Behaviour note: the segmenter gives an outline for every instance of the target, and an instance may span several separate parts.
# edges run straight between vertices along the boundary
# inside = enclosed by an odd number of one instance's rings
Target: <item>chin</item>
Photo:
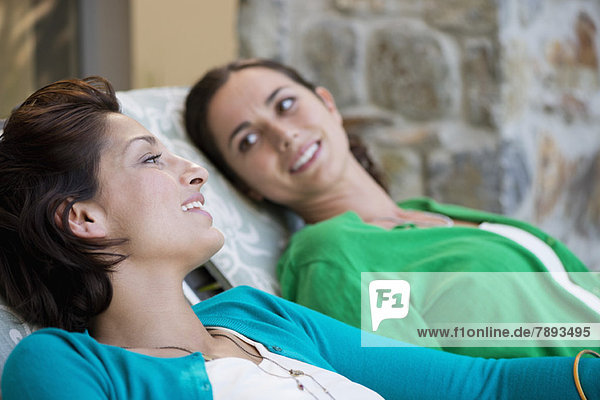
[[[221,231],[215,228],[210,230],[215,234],[206,238],[200,239],[199,247],[201,247],[202,252],[201,261],[196,265],[201,265],[205,263],[213,256],[223,247],[225,238]]]

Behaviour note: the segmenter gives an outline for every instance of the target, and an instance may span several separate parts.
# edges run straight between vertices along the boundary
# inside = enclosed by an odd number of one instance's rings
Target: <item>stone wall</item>
[[[362,136],[375,160],[384,168],[395,200],[425,194],[437,200],[505,214],[534,223],[566,243],[591,268],[600,270],[600,85],[599,51],[600,1],[594,0],[255,0],[240,0],[238,27],[241,57],[270,57],[294,66],[314,82],[331,89],[345,118],[348,131]]]

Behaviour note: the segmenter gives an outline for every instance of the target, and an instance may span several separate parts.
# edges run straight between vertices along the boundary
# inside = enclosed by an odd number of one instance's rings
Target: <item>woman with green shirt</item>
[[[240,60],[208,72],[191,90],[186,100],[185,121],[190,138],[240,189],[254,199],[263,199],[291,208],[307,225],[293,236],[277,267],[283,297],[359,327],[369,327],[368,302],[365,295],[370,274],[386,273],[389,280],[410,272],[415,280],[413,289],[428,289],[411,293],[410,311],[406,318],[384,320],[378,333],[419,344],[417,328],[428,328],[439,322],[532,323],[600,323],[600,278],[589,271],[564,245],[533,226],[501,216],[437,203],[429,199],[416,199],[396,204],[372,174],[354,156],[331,92],[308,82],[293,69],[269,60]],[[566,336],[549,343],[524,346],[456,346],[434,340],[429,341],[430,346],[475,356],[500,357],[551,355],[573,355],[579,345]],[[483,275],[455,275],[452,285],[434,285],[435,273],[483,273],[493,280],[489,273],[498,272],[494,290],[477,282]],[[511,276],[512,272],[541,274]],[[466,285],[459,279],[468,279],[472,284]],[[453,308],[453,320],[447,314]],[[414,275],[427,272],[432,275]]]

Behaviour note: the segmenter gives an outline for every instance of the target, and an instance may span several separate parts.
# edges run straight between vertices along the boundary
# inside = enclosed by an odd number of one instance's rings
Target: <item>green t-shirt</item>
[[[278,265],[278,274],[281,284],[283,297],[321,312],[357,327],[361,327],[361,304],[368,309],[368,298],[361,283],[361,272],[442,273],[466,272],[452,276],[447,280],[433,280],[425,273],[417,283],[411,283],[410,311],[405,318],[384,320],[376,332],[407,342],[424,344],[416,341],[416,327],[426,327],[433,322],[455,321],[446,315],[451,309],[455,317],[466,316],[465,322],[523,322],[527,323],[600,322],[600,316],[550,278],[539,282],[526,279],[501,280],[488,285],[480,285],[475,272],[547,272],[546,268],[533,253],[510,239],[475,227],[454,226],[450,227],[417,228],[411,225],[400,226],[390,230],[364,223],[355,212],[347,212],[331,219],[305,227],[293,236]],[[428,198],[418,198],[399,204],[402,208],[436,212],[466,221],[499,223],[518,227],[541,239],[552,248],[568,272],[588,272],[587,268],[560,242],[528,224],[498,215],[455,206],[439,204]],[[497,358],[551,355],[575,355],[577,349],[567,347],[561,339],[554,339],[551,346],[527,347],[451,347],[437,344],[432,338],[427,346],[467,355]],[[595,274],[571,274],[571,280],[593,294],[600,294],[600,281]]]

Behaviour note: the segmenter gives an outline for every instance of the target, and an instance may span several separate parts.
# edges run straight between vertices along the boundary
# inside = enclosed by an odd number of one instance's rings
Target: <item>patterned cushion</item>
[[[224,289],[240,285],[249,285],[274,294],[279,294],[279,287],[275,275],[276,262],[289,237],[288,222],[296,223],[295,218],[277,209],[257,205],[240,194],[205,158],[187,139],[182,118],[183,105],[188,89],[181,87],[164,87],[123,91],[117,94],[122,106],[123,113],[137,120],[160,139],[171,151],[207,168],[210,174],[209,182],[203,189],[207,206],[214,218],[214,223],[224,234],[226,238],[224,247],[210,261],[206,266]],[[31,333],[32,329],[7,308],[0,298],[0,374],[10,352],[21,338]]]
[[[3,370],[4,364],[11,351],[22,338],[28,335],[32,332],[32,327],[25,323],[11,310],[2,303],[4,303],[0,298],[0,377]]]

